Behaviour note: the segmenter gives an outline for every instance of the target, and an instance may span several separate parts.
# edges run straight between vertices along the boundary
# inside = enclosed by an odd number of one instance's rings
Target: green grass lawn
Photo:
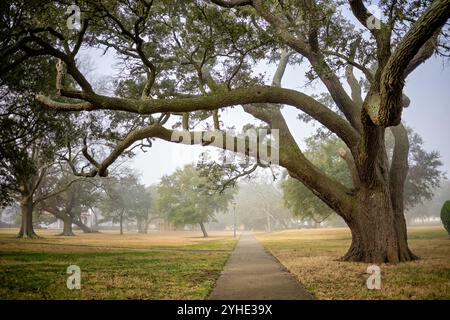
[[[139,251],[101,248],[98,241],[94,242],[97,246],[90,246],[90,241],[104,237],[107,243],[109,235],[82,235],[72,238],[47,236],[45,239],[30,240],[26,239],[15,239],[8,234],[0,234],[0,299],[205,299],[212,289],[235,243],[234,239],[224,238],[207,240],[201,239],[190,239],[183,243],[182,239],[177,240],[177,245],[171,244],[166,247],[175,251],[147,251],[138,245]],[[78,265],[81,269],[81,290],[69,290],[66,286],[67,275],[66,270],[69,265]],[[83,239],[85,247],[64,245],[66,241],[75,242]],[[156,245],[151,245],[148,249],[157,249],[165,246],[159,241]],[[130,248],[129,237],[125,235],[122,241]],[[209,250],[207,251],[183,251],[185,250]]]
[[[369,264],[336,261],[347,251],[351,241],[349,230],[345,228],[285,231],[257,235],[258,240],[311,292],[319,299],[450,299],[450,237],[442,227],[412,227],[408,229],[410,249],[422,259],[415,261],[397,264],[381,264],[381,290],[368,290],[365,283],[367,277],[366,270]]]

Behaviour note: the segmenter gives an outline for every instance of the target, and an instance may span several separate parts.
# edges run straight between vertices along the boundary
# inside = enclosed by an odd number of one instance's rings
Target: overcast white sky
[[[432,58],[416,70],[408,78],[406,83],[405,92],[411,99],[411,106],[403,111],[403,121],[410,126],[423,137],[426,150],[436,150],[441,153],[445,171],[450,173],[450,70],[448,65],[444,67],[443,59]],[[154,142],[153,147],[146,153],[139,152],[135,158],[129,161],[127,165],[134,168],[142,173],[142,182],[148,185],[155,183],[164,175],[172,173],[176,168],[195,161],[200,153],[204,148],[197,146],[188,146],[175,144],[158,140]],[[319,84],[314,87],[305,87],[304,68],[289,66],[282,81],[283,87],[299,90],[307,94],[318,93],[324,88]],[[114,66],[115,62],[113,56],[101,56],[100,52],[89,50],[89,52],[83,52],[92,58],[95,67],[91,75],[95,78],[114,75],[115,71]],[[283,112],[297,141],[303,144],[304,138],[310,135],[315,128],[296,119],[298,111],[291,107],[285,107]],[[251,116],[243,112],[241,107],[227,109],[221,113],[221,118],[227,126],[235,125],[239,129],[243,124],[254,121]],[[275,70],[275,65],[259,65],[257,72],[266,72],[269,79]]]

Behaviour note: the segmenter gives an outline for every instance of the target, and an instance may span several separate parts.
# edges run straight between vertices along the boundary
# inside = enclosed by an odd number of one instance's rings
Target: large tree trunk
[[[33,199],[29,196],[23,195],[20,201],[21,215],[21,227],[19,232],[18,237],[23,238],[40,238],[34,231],[33,222]]]
[[[203,237],[207,238],[208,236],[208,234],[205,227],[203,222],[201,222],[199,223],[202,233],[203,233]]]
[[[395,127],[391,127],[395,140],[395,145],[391,162],[389,160],[385,145],[385,128],[374,127],[367,115],[363,111],[364,134],[359,146],[359,153],[355,161],[355,168],[358,173],[356,182],[354,181],[356,197],[356,207],[351,214],[340,213],[352,232],[352,241],[351,246],[346,254],[342,259],[348,261],[357,261],[373,263],[396,263],[418,259],[408,248],[406,222],[404,217],[403,194],[404,186],[408,170],[408,156],[409,144],[406,130],[401,124]]]
[[[400,218],[394,213],[388,185],[374,188],[362,186],[358,193],[358,210],[356,215],[350,220],[346,221],[351,231],[352,239],[351,247],[342,259],[346,261],[355,261],[377,263],[395,263],[413,260],[417,258],[408,248],[406,234],[406,225],[404,217]]]
[[[63,232],[59,235],[66,236],[75,236],[72,229],[73,219],[72,217],[67,215],[63,220]]]

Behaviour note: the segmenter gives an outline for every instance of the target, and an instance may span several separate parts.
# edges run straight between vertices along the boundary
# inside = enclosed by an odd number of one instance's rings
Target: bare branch
[[[409,63],[405,71],[405,77],[407,76],[413,71],[420,65],[430,58],[436,50],[438,46],[438,38],[440,30],[440,28],[433,36],[433,37],[428,40],[420,49]]]
[[[360,107],[362,107],[363,102],[362,95],[362,90],[361,86],[355,76],[353,72],[353,64],[349,63],[346,67],[345,69],[345,73],[347,81],[351,89],[351,93],[353,101]],[[356,41],[351,44],[350,49],[349,60],[353,60],[356,54],[357,47],[360,45],[360,39],[359,37]],[[372,75],[372,74],[367,68],[366,70],[370,73],[368,74]]]
[[[372,83],[374,79],[373,80],[373,75],[371,71],[362,65],[354,61],[353,59],[342,54],[337,52],[326,50],[324,50],[323,53],[326,54],[335,56],[342,59],[350,65],[362,71],[366,77],[367,80]]]
[[[35,205],[39,203],[57,195],[65,191],[74,183],[83,179],[84,178],[77,178],[72,180],[63,187],[60,189],[56,191],[40,197],[36,199],[33,203],[33,205]]]
[[[93,105],[92,104],[88,102],[76,103],[68,103],[58,102],[51,99],[46,96],[39,94],[36,97],[37,101],[41,103],[45,106],[52,109],[62,111],[76,111],[93,110],[95,109]]]
[[[225,191],[228,186],[233,186],[238,179],[242,177],[247,176],[254,172],[260,165],[258,164],[254,164],[250,169],[246,170],[244,168],[244,170],[233,177],[225,181],[220,187],[219,193],[221,193]]]
[[[213,3],[218,5],[222,7],[226,7],[228,8],[240,6],[251,5],[253,1],[249,0],[211,0]]]
[[[281,81],[284,74],[290,57],[293,53],[292,51],[288,51],[283,49],[281,55],[280,62],[279,60],[278,66],[273,78],[272,82],[272,86],[279,87],[281,87]]]
[[[355,164],[354,159],[349,151],[342,148],[341,147],[338,151],[340,156],[346,163],[349,170],[350,171],[354,187],[359,189],[360,184],[360,180],[358,175],[357,168]]]
[[[292,35],[283,19],[274,14],[264,7],[262,0],[253,0],[253,6],[258,13],[260,15],[275,28],[278,34],[283,40],[288,45],[294,50],[307,58],[318,74],[322,82],[325,84],[339,109],[343,112],[345,116],[355,129],[359,131],[361,127],[360,119],[358,109],[352,100],[345,91],[337,76],[333,72],[326,62],[322,54],[318,49],[317,37],[311,37],[307,40],[303,38],[299,38]],[[311,30],[311,34],[316,33],[316,30]]]
[[[379,29],[383,29],[384,28],[384,24],[375,17],[368,11],[363,2],[363,0],[349,0],[350,6],[352,11],[354,15],[362,25],[368,29],[376,38],[378,38],[380,33]],[[382,27],[380,28],[374,28],[373,26],[369,26],[368,23],[369,19],[374,19],[374,23],[378,24]]]
[[[79,33],[74,47],[71,53],[70,53],[72,58],[76,56],[78,52],[81,47],[83,40],[85,34],[88,27],[89,21],[88,19],[83,19],[82,28]]]
[[[66,67],[64,63],[61,59],[58,59],[57,63],[56,64],[56,68],[57,72],[56,77],[56,86],[57,94],[60,95],[61,95],[61,90],[63,90],[64,86],[65,77],[66,73]]]

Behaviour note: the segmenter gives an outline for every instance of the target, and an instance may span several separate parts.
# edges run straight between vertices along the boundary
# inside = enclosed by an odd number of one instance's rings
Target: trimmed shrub
[[[445,202],[441,210],[441,220],[444,226],[444,227],[450,235],[450,200],[449,200]]]

